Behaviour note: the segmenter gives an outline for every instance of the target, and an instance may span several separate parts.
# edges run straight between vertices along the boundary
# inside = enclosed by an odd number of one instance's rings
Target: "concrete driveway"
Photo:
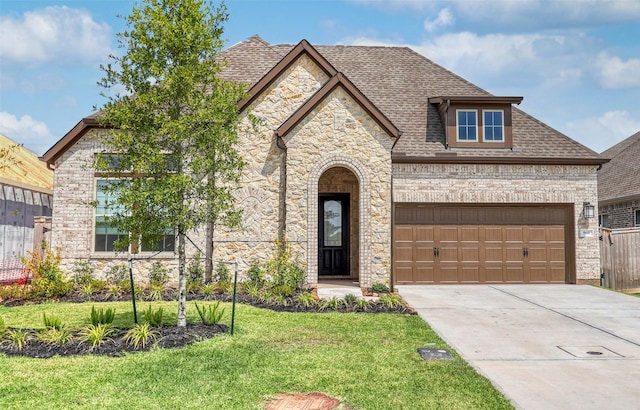
[[[640,409],[640,298],[590,286],[570,285],[460,285],[417,286],[396,286],[400,294],[439,335],[480,373],[487,377],[518,409]]]

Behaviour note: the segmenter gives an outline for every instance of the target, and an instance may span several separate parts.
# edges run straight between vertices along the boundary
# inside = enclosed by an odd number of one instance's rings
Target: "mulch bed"
[[[71,342],[62,346],[54,345],[38,340],[36,330],[23,330],[29,333],[29,342],[20,350],[5,339],[0,345],[0,354],[25,356],[37,358],[47,358],[55,356],[64,356],[92,354],[96,355],[117,356],[130,352],[146,351],[155,348],[179,348],[195,342],[207,339],[228,331],[228,326],[220,324],[212,326],[200,324],[188,324],[187,328],[174,326],[165,326],[154,329],[160,333],[156,342],[146,346],[135,349],[124,340],[124,334],[127,330],[120,330],[107,341],[99,346],[93,347],[81,342],[76,331]],[[236,302],[281,312],[314,312],[391,313],[412,315],[417,313],[404,305],[393,307],[389,307],[378,301],[369,303],[365,308],[352,304],[341,303],[337,306],[329,308],[316,304],[307,307],[297,302],[294,298],[287,298],[285,303],[269,302],[253,298],[246,294],[241,293],[236,295]],[[61,302],[76,303],[122,301],[131,301],[131,294],[122,294],[114,295],[104,291],[88,297],[75,292],[55,300]],[[218,292],[208,295],[199,292],[188,294],[187,300],[215,301],[232,302],[232,294]],[[2,305],[9,307],[46,302],[43,300],[33,300],[14,299],[2,301]],[[176,292],[170,289],[162,295],[162,300],[168,301],[175,300]],[[150,302],[154,301],[149,293],[144,293],[137,295],[137,300]]]
[[[37,331],[29,329],[22,330],[29,334],[29,340],[20,350],[8,341],[0,344],[0,353],[12,356],[24,356],[36,358],[49,358],[55,356],[76,356],[89,354],[109,356],[120,356],[126,353],[138,352],[158,348],[179,348],[200,341],[208,339],[228,331],[228,326],[220,324],[209,326],[201,324],[190,324],[186,327],[166,326],[153,329],[159,333],[155,343],[148,344],[144,347],[140,346],[135,349],[123,339],[126,330],[119,330],[107,340],[98,346],[93,347],[82,341],[77,332],[74,333],[72,341],[62,346],[46,343],[37,339]],[[9,331],[16,330],[9,327]]]

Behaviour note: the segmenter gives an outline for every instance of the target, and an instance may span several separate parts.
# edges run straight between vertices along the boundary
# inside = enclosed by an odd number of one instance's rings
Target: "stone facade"
[[[589,202],[597,207],[597,182],[594,166],[543,165],[439,164],[393,164],[393,202],[426,203],[479,204],[572,204],[574,211],[576,262],[576,279],[578,283],[599,281],[599,245],[597,231],[598,219],[585,219],[582,214],[583,202]],[[580,228],[594,231],[594,235],[587,237],[579,237]]]
[[[352,199],[352,211],[357,209],[358,214],[351,217],[351,278],[359,278],[362,286],[389,280],[390,275],[391,177],[391,148],[394,142],[350,95],[338,88],[282,140],[286,149],[279,149],[272,131],[282,123],[329,79],[326,75],[307,55],[303,55],[248,107],[247,111],[260,120],[257,131],[251,128],[247,118],[243,122],[240,133],[240,149],[249,166],[243,174],[242,189],[238,195],[243,211],[243,230],[234,232],[222,232],[214,238],[217,258],[224,259],[238,258],[242,272],[252,260],[263,261],[272,256],[275,249],[274,242],[282,233],[294,247],[308,273],[308,284],[317,283],[318,209],[318,192],[349,192]],[[334,182],[318,186],[324,175],[339,173],[344,177],[342,183],[330,177],[323,178]]]

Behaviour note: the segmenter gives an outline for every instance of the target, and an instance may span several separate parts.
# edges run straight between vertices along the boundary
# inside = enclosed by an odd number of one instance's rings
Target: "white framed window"
[[[599,226],[605,228],[610,228],[609,220],[609,216],[606,214],[600,214],[599,217]]]
[[[484,141],[491,142],[500,142],[504,141],[504,111],[500,110],[483,110],[483,121]]]
[[[638,227],[639,225],[640,227],[640,209],[635,209],[634,212],[634,226]]]
[[[478,139],[478,121],[477,110],[456,110],[457,141],[464,142],[476,142]]]
[[[94,236],[94,251],[99,252],[115,252],[114,245],[117,240],[127,235],[127,232],[119,231],[116,227],[110,226],[108,218],[118,210],[118,206],[115,203],[115,194],[112,192],[108,192],[109,180],[105,179],[98,179],[96,182],[96,198]]]
[[[116,227],[110,225],[109,218],[116,212],[122,210],[122,207],[116,203],[116,193],[111,190],[107,189],[110,184],[109,179],[96,179],[96,198],[94,237],[94,252],[115,252],[115,242],[130,233],[121,231]],[[175,230],[171,228],[166,230],[165,234],[159,239],[158,243],[151,246],[142,245],[141,250],[145,252],[170,251],[175,251]]]

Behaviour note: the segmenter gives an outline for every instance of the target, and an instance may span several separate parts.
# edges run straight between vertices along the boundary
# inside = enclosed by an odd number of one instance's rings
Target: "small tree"
[[[223,24],[228,17],[224,3],[216,8],[201,0],[146,0],[140,5],[136,5],[126,20],[128,30],[118,34],[119,45],[126,50],[122,56],[110,56],[113,63],[101,67],[106,75],[99,84],[107,89],[113,86],[123,87],[129,96],[108,96],[99,118],[100,124],[114,128],[105,140],[107,155],[97,157],[96,169],[111,177],[105,189],[111,196],[109,224],[130,235],[121,235],[117,243],[118,248],[136,250],[138,242],[151,246],[173,229],[177,234],[178,272],[178,326],[186,326],[186,265],[185,246],[188,234],[197,228],[214,222],[232,227],[238,223],[240,214],[235,208],[233,193],[239,183],[243,162],[236,148],[239,117],[237,102],[245,96],[242,85],[220,80],[221,61],[217,57],[223,46]]]

